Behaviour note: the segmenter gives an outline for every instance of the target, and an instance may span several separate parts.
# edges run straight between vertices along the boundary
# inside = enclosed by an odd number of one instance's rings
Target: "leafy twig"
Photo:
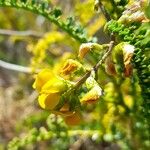
[[[114,41],[111,41],[109,45],[109,49],[108,50],[103,56],[97,64],[89,71],[75,84],[75,88],[76,88],[83,84],[90,75],[93,70],[94,70],[96,73],[99,67],[100,67],[107,57],[111,52],[114,45]]]
[[[102,57],[98,63],[89,71],[78,81],[76,82],[74,86],[73,86],[65,92],[62,96],[63,97],[57,105],[56,104],[55,110],[58,110],[62,107],[66,100],[65,98],[81,86],[91,74],[93,70],[94,70],[96,73],[99,67],[100,67],[107,57],[111,52],[113,48],[115,42],[113,41],[111,41],[109,45],[109,49],[108,50]]]
[[[46,1],[45,3],[44,1],[42,6],[42,4],[34,3],[28,1],[24,2],[20,1],[13,0],[15,1],[4,0],[2,1],[0,1],[0,7],[9,7],[19,9],[23,9],[29,11],[30,11],[36,14],[41,15],[47,19],[51,22],[53,23],[61,29],[67,33],[72,37],[78,41],[78,42],[83,43],[87,42],[92,41],[92,39],[87,37],[87,36],[83,30],[82,31],[82,27],[77,24],[75,24],[72,22],[68,24],[67,25],[67,20],[65,21],[60,20],[61,11],[60,10],[56,8],[52,9],[46,7],[47,5]]]

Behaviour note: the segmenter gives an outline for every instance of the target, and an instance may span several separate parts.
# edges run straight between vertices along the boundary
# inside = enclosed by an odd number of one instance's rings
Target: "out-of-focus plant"
[[[53,148],[69,149],[69,143],[73,143],[78,136],[84,134],[88,137],[97,142],[117,143],[121,149],[139,149],[144,150],[150,148],[149,135],[149,119],[150,79],[150,54],[149,56],[150,43],[149,34],[150,36],[149,8],[150,4],[148,0],[133,1],[123,0],[110,0],[106,1],[100,0],[95,0],[95,4],[90,0],[80,5],[80,2],[76,2],[75,11],[83,25],[87,27],[87,34],[83,26],[72,17],[67,18],[64,22],[61,17],[62,13],[57,7],[51,8],[49,4],[45,1],[15,0],[0,0],[0,7],[12,7],[27,10],[43,16],[56,25],[60,29],[69,34],[67,35],[58,31],[54,27],[54,31],[48,33],[35,44],[29,44],[28,49],[32,52],[33,56],[31,61],[31,65],[35,74],[35,81],[33,87],[39,93],[38,102],[43,109],[51,114],[47,119],[46,124],[38,128],[32,129],[23,139],[15,138],[9,143],[8,148],[10,150],[22,148],[28,145],[34,148],[34,143],[38,142],[51,140]],[[104,22],[104,16],[106,21],[104,28],[104,32],[110,36],[110,42],[101,44],[96,41],[93,35],[101,28]],[[58,56],[56,51],[50,49],[57,49],[55,43],[63,43],[66,49],[71,44],[72,51],[68,50]],[[99,23],[102,19],[92,20],[96,13],[93,12],[86,15],[92,8],[101,12],[100,17],[103,13],[102,23]],[[54,58],[50,57],[50,51]],[[61,146],[63,140],[65,141],[62,147]],[[56,139],[60,139],[58,144]],[[55,58],[59,63],[52,59]],[[79,49],[78,53],[75,48]],[[66,39],[71,37],[74,39]],[[89,38],[88,36],[93,36]]]

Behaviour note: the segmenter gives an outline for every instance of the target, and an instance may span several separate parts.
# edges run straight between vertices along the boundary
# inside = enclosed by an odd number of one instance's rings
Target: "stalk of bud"
[[[110,75],[115,76],[116,74],[115,66],[113,61],[111,55],[107,57],[105,61],[105,70],[108,75]]]

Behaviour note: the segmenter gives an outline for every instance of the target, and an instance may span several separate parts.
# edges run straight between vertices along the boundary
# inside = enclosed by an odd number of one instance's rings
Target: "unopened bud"
[[[111,57],[112,56],[108,56],[105,61],[105,70],[108,75],[114,75],[112,76],[116,75],[116,73],[115,66]]]
[[[87,53],[91,51],[96,52],[98,52],[102,50],[103,48],[103,46],[96,43],[85,43],[81,44],[81,45],[79,49],[79,55],[78,53],[79,58],[82,58],[80,59],[84,58]]]
[[[72,59],[68,59],[61,71],[61,73],[67,75],[73,72],[82,67],[82,66],[79,62]]]
[[[80,102],[84,104],[84,103],[88,103],[86,104],[91,103],[89,104],[97,102],[100,97],[102,94],[102,89],[97,85],[94,87],[86,94],[85,95],[80,101]]]
[[[80,59],[84,58],[85,55],[89,52],[91,48],[93,43],[85,43],[81,45],[79,49],[79,56],[78,54],[79,58],[82,58]]]
[[[78,112],[74,112],[73,114],[64,118],[65,121],[67,125],[73,126],[76,125],[80,124],[82,119],[80,113]]]
[[[125,67],[124,73],[126,77],[129,77],[132,73],[133,68],[131,62],[131,60],[133,56],[135,47],[134,46],[129,44],[125,44],[123,47],[123,54],[124,58],[123,56],[124,62],[124,69]]]

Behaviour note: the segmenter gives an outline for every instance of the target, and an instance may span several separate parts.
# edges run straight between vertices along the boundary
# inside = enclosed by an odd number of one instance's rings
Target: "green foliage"
[[[150,113],[149,108],[150,104],[149,100],[150,96],[150,56],[149,52],[150,48],[150,39],[149,6],[142,10],[139,3],[136,1],[135,5],[132,5],[133,1],[123,0],[119,0],[97,1],[96,6],[101,8],[108,21],[103,29],[110,35],[111,42],[107,44],[102,44],[94,43],[95,39],[94,37],[89,38],[85,30],[76,19],[76,17],[65,17],[68,19],[63,19],[62,12],[58,7],[53,7],[50,2],[46,2],[42,0],[0,0],[0,7],[7,7],[26,10],[42,16],[56,25],[60,29],[71,35],[68,37],[60,31],[49,32],[43,37],[39,39],[36,45],[32,40],[27,47],[32,53],[32,66],[35,72],[38,72],[33,86],[39,93],[38,101],[40,105],[45,111],[28,116],[24,121],[17,126],[18,131],[22,133],[19,137],[12,139],[8,145],[8,150],[27,149],[35,149],[43,143],[45,143],[44,148],[59,149],[68,149],[75,143],[80,143],[87,136],[94,144],[98,143],[105,149],[102,145],[116,143],[122,150],[134,150],[138,149],[143,150],[149,149],[149,120]],[[82,11],[86,13],[91,9],[92,1],[89,0],[86,4],[86,1],[83,6],[76,8],[78,16]],[[83,13],[80,19],[86,27],[92,20],[93,12],[89,13],[88,18]],[[82,43],[78,53],[79,59],[76,52],[72,53],[67,53],[71,51],[67,46],[78,48],[78,43]],[[129,47],[125,52],[124,47],[126,43]],[[69,40],[70,36],[74,38],[74,41]],[[58,45],[64,50],[57,49]],[[77,6],[81,3],[76,0]],[[39,69],[48,68],[39,72]],[[146,10],[146,16],[142,13]],[[127,69],[128,75],[124,74]],[[74,128],[70,125],[76,125]],[[95,33],[93,31],[91,35]],[[65,45],[59,45],[60,43]],[[133,48],[131,53],[131,47]],[[107,17],[109,14],[109,19]]]
[[[119,23],[116,21],[109,21],[107,25],[107,29],[111,32],[113,32],[118,39],[118,41],[127,42],[131,43],[132,44],[136,47],[134,54],[133,62],[135,69],[136,69],[139,80],[139,83],[141,87],[141,92],[143,97],[143,101],[141,110],[141,115],[145,116],[145,120],[141,121],[142,127],[143,125],[146,131],[150,130],[150,128],[148,125],[148,123],[150,119],[150,109],[149,111],[150,103],[150,79],[150,63],[149,65],[150,59],[149,50],[150,44],[149,46],[150,40],[149,35],[150,27],[150,23],[142,23],[141,25],[137,24],[129,25]],[[142,137],[148,139],[149,137],[150,136],[146,133],[144,137]]]
[[[33,144],[38,142],[38,143],[42,141],[55,140],[57,138],[68,138],[67,136],[67,132],[66,127],[62,119],[63,118],[57,117],[53,116],[55,115],[50,115],[47,119],[46,126],[48,127],[40,126],[40,128],[32,128],[27,135],[21,138],[15,138],[10,142],[8,146],[8,150],[17,150],[25,147],[34,148],[32,146]]]
[[[82,43],[84,42],[93,41],[93,39],[92,38],[88,38],[85,31],[82,26],[78,23],[76,23],[74,19],[71,17],[69,18],[65,21],[63,21],[59,19],[62,13],[60,9],[56,7],[57,8],[51,8],[48,4],[47,2],[43,2],[42,0],[42,3],[32,0],[34,1],[27,0],[23,1],[17,0],[1,0],[0,3],[0,7],[13,7],[18,9],[22,9],[33,12],[34,13],[41,15],[48,19],[48,20],[56,25],[61,29],[68,33],[71,36],[78,41]]]
[[[140,27],[139,24],[127,25],[122,24],[117,22],[118,21],[110,21],[109,23],[108,21],[107,27],[109,31],[114,33],[117,37],[119,41],[123,41],[128,42],[136,46],[135,55],[133,61],[134,64],[136,69],[137,69],[137,73],[139,78],[139,82],[141,86],[142,90],[143,98],[144,99],[143,104],[143,111],[145,111],[145,115],[148,116],[149,116],[149,106],[150,88],[149,86],[150,82],[150,77],[149,79],[150,71],[150,67],[149,63],[150,61],[150,57],[148,53],[150,44],[149,46],[150,41],[149,37],[150,29],[150,23],[142,23],[142,25]]]

